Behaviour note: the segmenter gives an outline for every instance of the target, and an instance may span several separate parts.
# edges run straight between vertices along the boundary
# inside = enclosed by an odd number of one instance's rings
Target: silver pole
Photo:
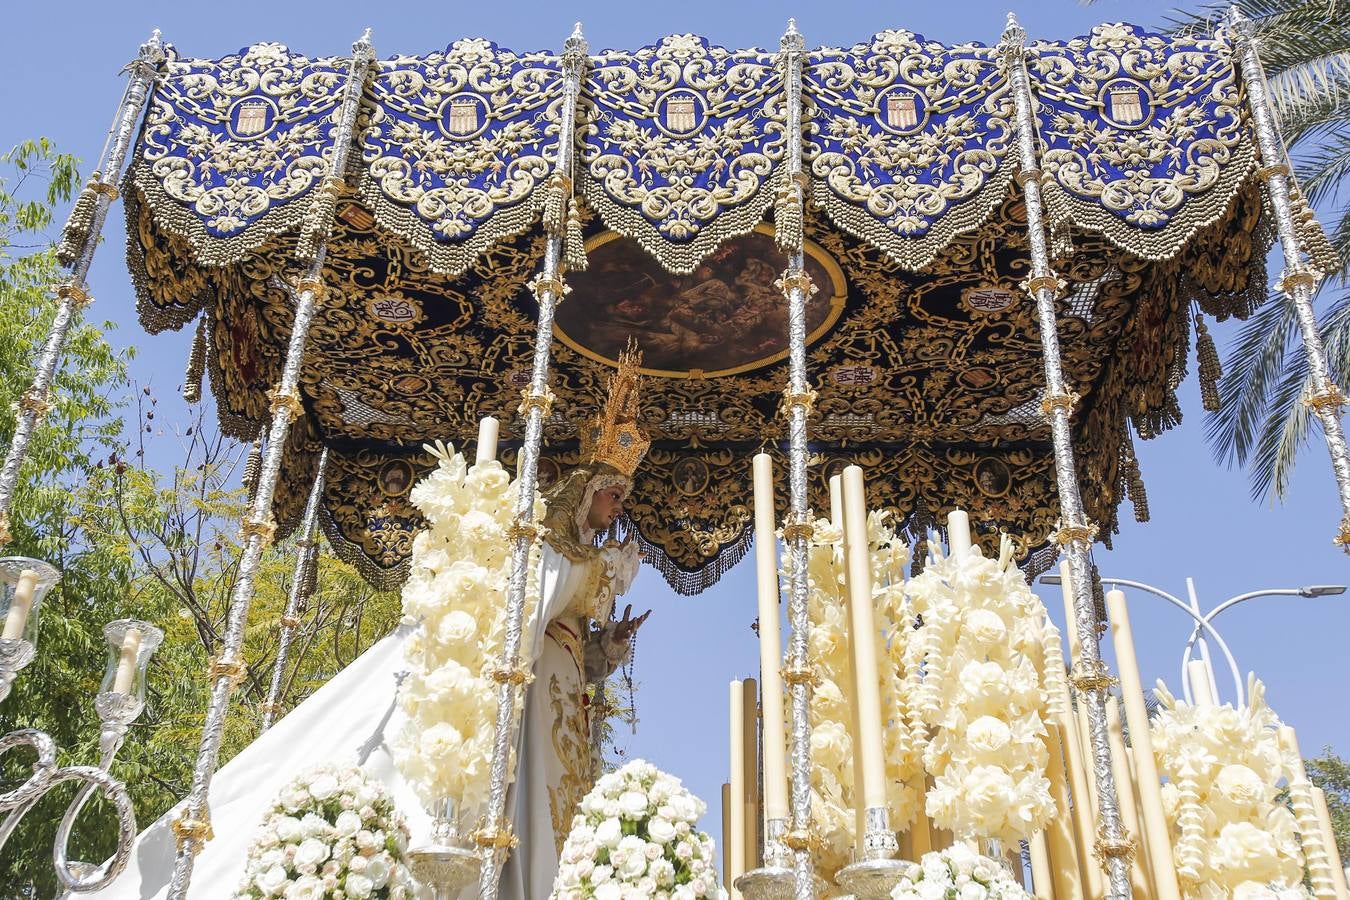
[[[298,388],[308,331],[319,301],[326,292],[322,279],[329,219],[317,225],[322,231],[304,274],[294,289],[296,308],[281,381],[272,392],[271,419],[266,448],[251,509],[242,526],[244,543],[221,650],[211,665],[209,675],[213,684],[191,786],[182,814],[173,823],[178,849],[168,896],[174,900],[185,898],[196,856],[210,835],[208,792],[215,770],[231,694],[248,673],[241,654],[245,625],[263,552],[270,542],[276,526],[270,512],[282,457],[291,423],[302,411]],[[355,43],[334,141],[332,169],[319,189],[332,196],[341,188],[367,72],[375,56],[369,30]]]
[[[299,624],[298,614],[301,606],[308,598],[311,567],[316,566],[318,553],[317,538],[318,511],[322,497],[329,450],[326,446],[321,453],[316,474],[307,502],[301,527],[302,538],[299,543],[292,581],[285,610],[280,620],[280,634],[278,650],[267,700],[263,707],[262,732],[270,728],[278,712],[282,682],[295,629]]]
[[[1350,553],[1350,455],[1341,421],[1341,412],[1348,399],[1332,379],[1312,300],[1317,283],[1323,274],[1305,260],[1297,235],[1290,198],[1290,170],[1269,100],[1267,84],[1257,51],[1253,24],[1235,7],[1230,7],[1229,21],[1252,115],[1262,167],[1257,173],[1264,181],[1270,198],[1285,265],[1276,285],[1293,303],[1308,363],[1311,387],[1303,402],[1312,409],[1322,424],[1337,484],[1343,515],[1335,542]]]
[[[1089,523],[1083,509],[1073,450],[1070,418],[1077,396],[1066,389],[1061,364],[1056,315],[1056,299],[1063,285],[1049,264],[1043,217],[1039,163],[1030,84],[1025,65],[1024,45],[1027,34],[1010,12],[1001,48],[1009,74],[1016,110],[1020,170],[1019,181],[1023,184],[1032,273],[1023,286],[1036,302],[1044,360],[1046,390],[1042,405],[1051,427],[1062,523],[1054,539],[1063,546],[1071,568],[1073,601],[1081,654],[1071,678],[1087,710],[1100,822],[1095,854],[1103,861],[1110,880],[1110,896],[1124,900],[1132,896],[1129,875],[1134,846],[1123,827],[1113,774],[1105,705],[1107,690],[1113,681],[1100,657],[1091,581],[1089,551],[1098,527]]]
[[[786,248],[787,266],[779,284],[788,302],[789,346],[789,371],[785,402],[789,423],[789,466],[790,514],[783,530],[792,573],[788,587],[788,615],[791,632],[784,681],[790,685],[792,734],[791,749],[791,828],[782,841],[793,853],[796,900],[814,900],[816,894],[814,865],[811,853],[811,767],[809,707],[812,675],[808,659],[809,629],[807,563],[808,542],[813,528],[807,493],[807,418],[816,393],[810,389],[806,367],[806,301],[815,288],[803,265],[802,235],[791,235],[792,246]],[[805,203],[801,140],[801,69],[805,43],[793,18],[780,42],[780,59],[783,66],[787,99],[785,204],[800,211]],[[789,217],[801,220],[794,210],[785,210]]]
[[[504,822],[508,764],[515,731],[515,698],[529,677],[519,658],[530,552],[537,534],[533,512],[543,425],[554,398],[548,384],[554,310],[565,294],[562,259],[566,214],[546,217],[545,225],[548,235],[541,273],[530,283],[539,305],[530,387],[520,410],[525,416],[525,431],[517,469],[518,492],[514,522],[510,529],[512,552],[505,639],[501,659],[492,676],[498,685],[496,728],[490,772],[490,789],[484,827],[475,833],[475,841],[482,850],[479,886],[481,900],[496,900],[504,855],[517,843],[509,824]],[[588,46],[578,22],[563,49],[563,94],[560,114],[558,155],[550,189],[570,197],[575,113],[583,75],[588,59]]]
[[[93,206],[89,226],[72,265],[69,278],[55,288],[58,304],[32,383],[21,399],[14,433],[0,473],[0,547],[11,539],[9,516],[18,475],[37,424],[51,408],[49,393],[75,312],[94,300],[88,292],[87,277],[110,205],[118,195],[117,184],[130,145],[141,118],[151,87],[166,56],[159,30],[155,30],[128,67],[130,78],[95,172],[85,190],[92,193]]]

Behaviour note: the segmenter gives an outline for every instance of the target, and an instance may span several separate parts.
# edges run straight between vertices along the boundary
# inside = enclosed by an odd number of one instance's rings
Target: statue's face
[[[623,499],[625,491],[622,485],[612,485],[594,493],[592,497],[591,504],[586,517],[586,527],[596,533],[606,531],[623,512]]]

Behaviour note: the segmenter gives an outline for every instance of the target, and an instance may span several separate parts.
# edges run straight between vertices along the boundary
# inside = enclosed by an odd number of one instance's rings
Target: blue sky
[[[7,9],[0,47],[8,69],[0,84],[0,148],[42,134],[89,162],[96,157],[123,86],[117,72],[155,26],[186,55],[218,57],[255,41],[279,41],[310,55],[341,54],[370,25],[378,54],[430,51],[463,36],[484,36],[517,50],[559,48],[576,20],[582,21],[593,49],[638,46],[668,33],[694,31],[728,46],[774,46],[792,14],[809,44],[849,45],[885,28],[904,27],[943,42],[997,41],[1008,6],[973,0],[907,4],[839,0],[798,5],[766,2],[512,3],[265,3],[248,0],[210,4],[179,1],[120,4],[19,3]],[[1135,526],[1127,505],[1114,551],[1096,553],[1103,573],[1147,582],[1184,596],[1186,575],[1194,576],[1205,609],[1229,596],[1251,590],[1350,581],[1350,564],[1330,543],[1340,514],[1321,432],[1303,457],[1288,502],[1274,508],[1250,502],[1246,475],[1216,464],[1203,439],[1203,416],[1193,374],[1181,391],[1185,422],[1175,430],[1137,446],[1154,521]],[[645,569],[631,596],[639,608],[655,607],[636,652],[640,727],[626,742],[630,755],[642,755],[682,777],[703,798],[715,804],[726,767],[727,680],[756,673],[754,562],[748,558],[710,591],[695,599],[673,596],[655,572]],[[1305,755],[1329,744],[1350,753],[1350,719],[1343,713],[1350,598],[1261,598],[1230,612],[1218,622],[1242,666],[1264,678],[1275,711],[1298,730]],[[93,272],[94,315],[118,323],[111,340],[140,347],[134,375],[156,386],[163,421],[183,414],[174,404],[188,345],[185,334],[146,337],[135,322],[133,292],[124,266],[120,212],[113,215]],[[1023,1],[1016,11],[1032,37],[1068,38],[1104,21],[1164,22],[1170,5],[1110,0],[1086,7],[1064,0]],[[1145,684],[1161,676],[1174,688],[1188,620],[1156,599],[1132,597],[1131,611]],[[1039,589],[1055,621],[1064,621],[1058,587]],[[1236,325],[1211,325],[1222,352]],[[1231,698],[1231,686],[1221,677],[1221,690]]]

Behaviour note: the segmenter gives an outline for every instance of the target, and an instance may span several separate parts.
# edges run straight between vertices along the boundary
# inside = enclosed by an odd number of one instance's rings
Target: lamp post
[[[1194,702],[1186,668],[1197,646],[1211,683],[1217,692],[1217,684],[1205,635],[1214,641],[1225,658],[1233,680],[1237,706],[1241,707],[1246,704],[1245,683],[1236,660],[1227,643],[1213,625],[1213,621],[1220,613],[1251,599],[1264,596],[1296,596],[1308,598],[1339,595],[1346,592],[1345,585],[1311,585],[1295,588],[1276,588],[1247,592],[1227,599],[1206,613],[1202,612],[1192,577],[1186,578],[1188,598],[1185,602],[1173,594],[1151,585],[1132,580],[1102,576],[1103,586],[1132,588],[1161,598],[1188,615],[1195,623],[1183,651],[1180,682],[1187,702]],[[1044,584],[1059,584],[1061,580],[1058,575],[1045,575],[1039,580]]]

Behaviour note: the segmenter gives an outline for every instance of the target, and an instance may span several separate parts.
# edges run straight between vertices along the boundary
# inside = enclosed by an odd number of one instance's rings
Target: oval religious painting
[[[644,353],[644,373],[668,377],[713,377],[739,373],[769,365],[786,357],[788,341],[787,305],[777,282],[785,266],[784,256],[774,243],[771,226],[759,225],[755,231],[727,241],[708,256],[691,275],[670,274],[635,242],[612,232],[605,232],[587,241],[588,270],[567,276],[573,291],[568,301],[558,307],[554,331],[560,340],[579,353],[613,366],[631,335]],[[846,290],[842,269],[822,248],[808,241],[805,267],[818,291],[807,303],[808,344],[827,334],[842,314]]]

